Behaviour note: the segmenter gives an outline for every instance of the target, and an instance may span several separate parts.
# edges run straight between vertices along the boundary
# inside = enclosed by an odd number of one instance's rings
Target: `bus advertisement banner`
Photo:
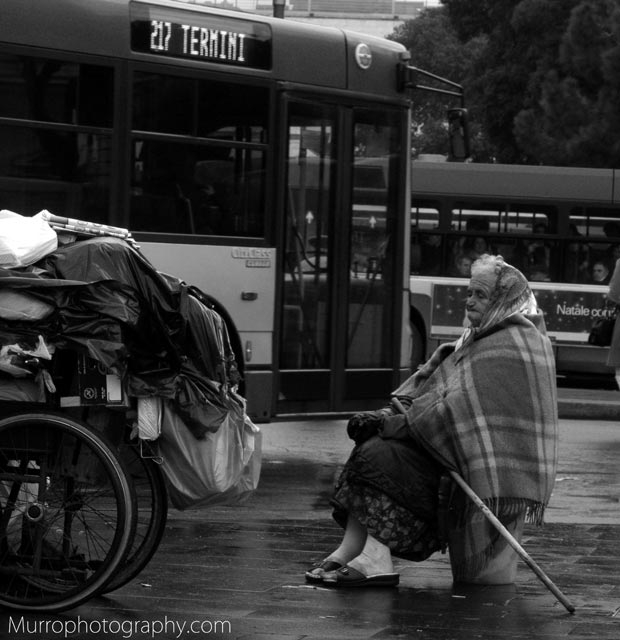
[[[539,306],[543,310],[547,329],[550,336],[563,341],[587,344],[589,332],[595,319],[613,312],[613,308],[606,308],[606,287],[599,287],[595,290],[586,287],[569,289],[564,285],[548,285],[532,283],[531,285]],[[432,288],[432,297],[431,336],[459,336],[465,325],[465,302],[468,284],[436,284]]]

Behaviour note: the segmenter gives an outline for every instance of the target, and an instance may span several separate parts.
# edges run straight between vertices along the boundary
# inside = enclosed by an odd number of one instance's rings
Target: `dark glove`
[[[410,438],[409,434],[406,416],[402,414],[397,414],[399,415],[386,416],[379,426],[378,433],[379,436],[386,439],[406,440]]]
[[[349,421],[347,425],[347,434],[358,446],[378,433],[379,428],[383,421],[385,414],[383,411],[375,411],[373,412],[366,412],[355,414]]]

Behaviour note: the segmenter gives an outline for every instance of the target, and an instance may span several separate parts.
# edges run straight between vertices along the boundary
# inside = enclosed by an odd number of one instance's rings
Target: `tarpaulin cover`
[[[239,378],[226,327],[220,316],[204,303],[201,292],[176,279],[159,273],[142,254],[125,241],[108,236],[81,241],[59,248],[31,266],[17,269],[0,269],[0,290],[23,291],[52,307],[53,311],[40,319],[24,321],[0,319],[0,333],[20,334],[27,337],[43,335],[46,341],[62,348],[72,348],[85,353],[124,378],[130,396],[158,396],[170,399],[188,427],[199,437],[218,428],[213,422],[214,410],[224,416],[231,406],[225,389],[237,383]]]

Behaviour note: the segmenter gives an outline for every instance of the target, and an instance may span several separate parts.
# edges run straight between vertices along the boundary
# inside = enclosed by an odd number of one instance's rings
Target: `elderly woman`
[[[507,528],[520,518],[540,524],[553,487],[557,461],[557,409],[554,358],[541,313],[525,277],[500,257],[484,255],[473,263],[466,301],[466,314],[470,325],[456,342],[441,345],[428,361],[393,394],[406,409],[403,415],[391,407],[354,416],[346,427],[356,445],[337,482],[334,498],[334,518],[345,530],[341,545],[306,574],[306,581],[334,586],[394,586],[400,578],[393,568],[392,555],[415,561],[422,561],[447,544],[438,527],[438,497],[441,479],[446,469],[457,471]],[[481,574],[505,542],[482,516],[479,510],[462,496],[450,505],[450,552],[454,578],[458,581]]]

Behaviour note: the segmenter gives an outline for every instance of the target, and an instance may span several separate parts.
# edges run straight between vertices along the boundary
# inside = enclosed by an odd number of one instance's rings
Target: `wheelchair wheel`
[[[168,508],[167,493],[163,475],[158,464],[151,459],[141,457],[138,445],[125,444],[120,447],[119,453],[127,469],[136,493],[137,503],[137,519],[135,535],[127,557],[102,591],[106,593],[119,588],[137,576],[148,563],[158,548],[165,530]]]
[[[67,416],[48,413],[28,413],[0,419],[0,605],[24,611],[59,611],[75,607],[100,592],[127,556],[133,537],[136,517],[135,496],[125,469],[110,446],[87,426]]]

